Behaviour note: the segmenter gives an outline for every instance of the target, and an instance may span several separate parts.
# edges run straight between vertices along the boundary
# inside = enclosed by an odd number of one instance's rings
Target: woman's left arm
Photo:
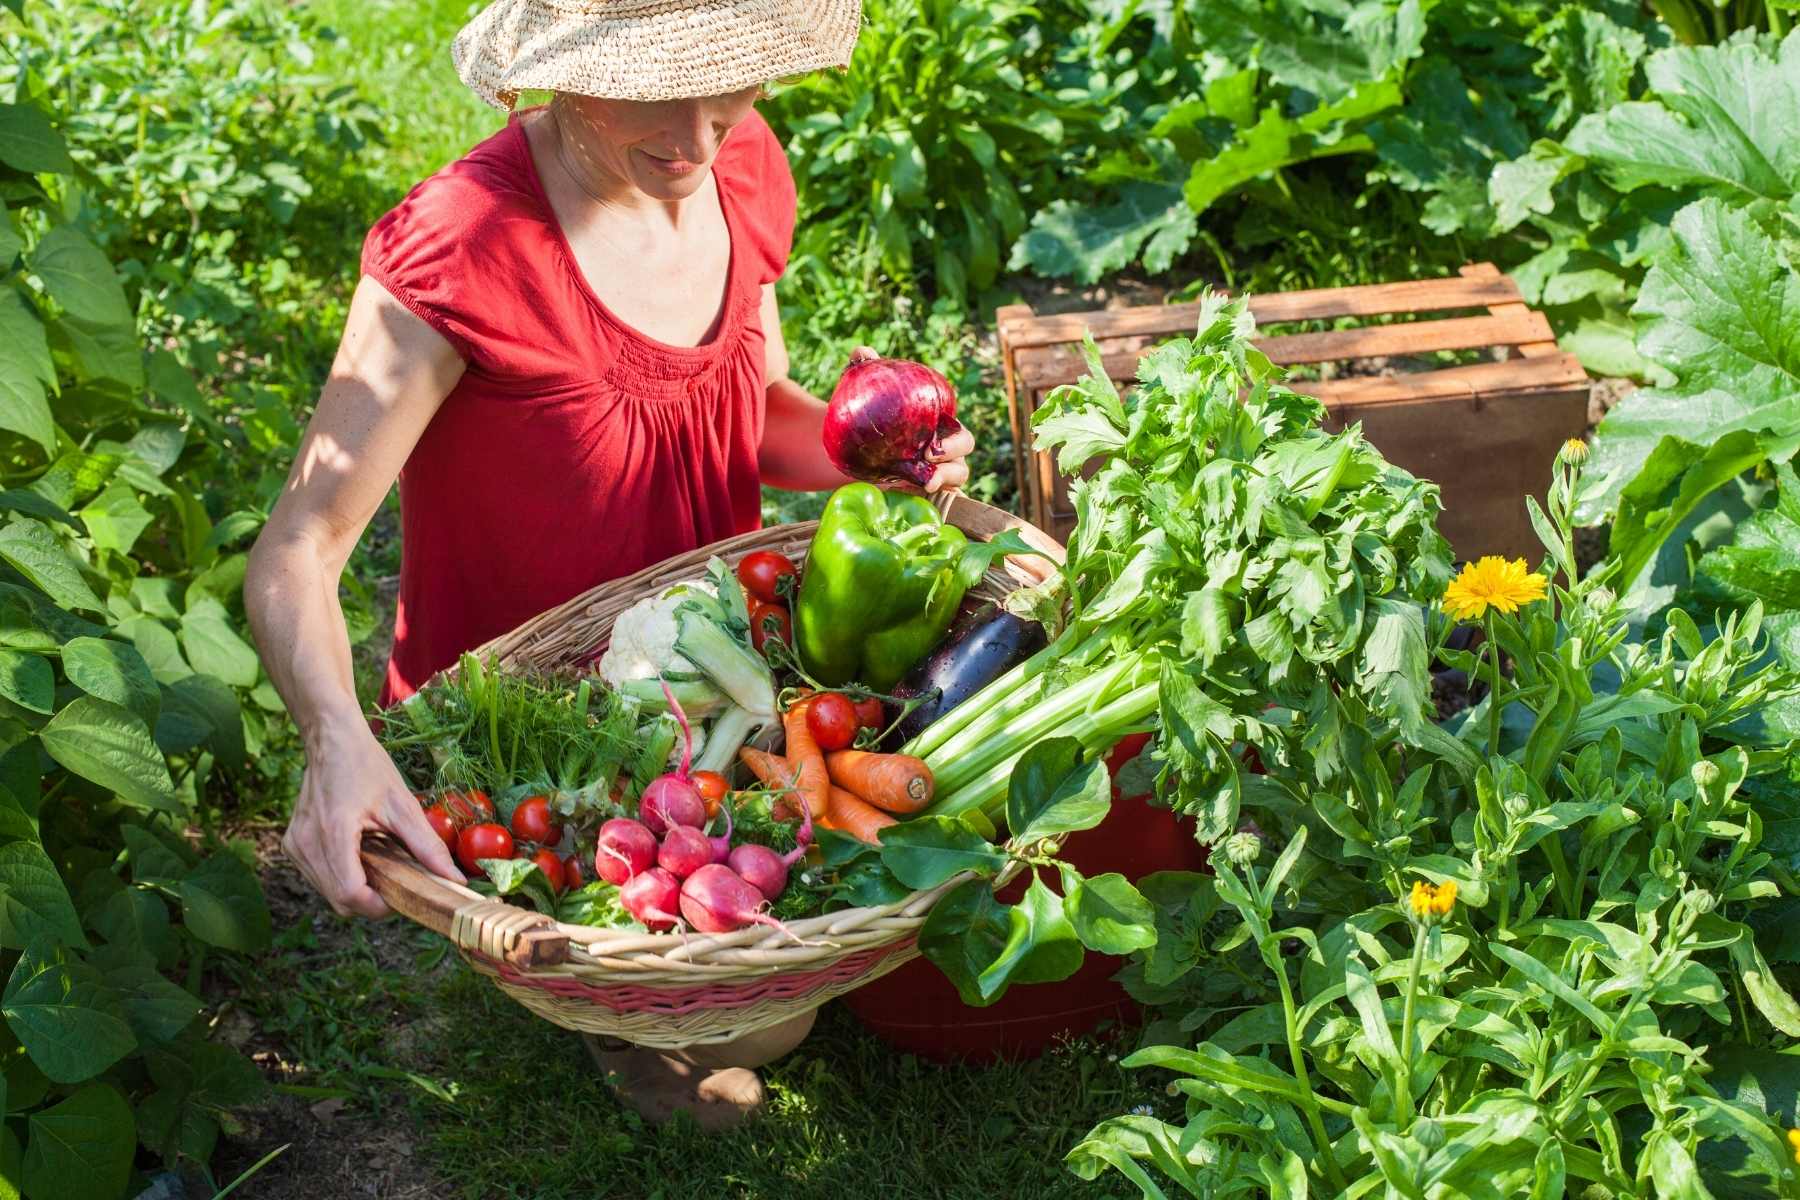
[[[834,488],[851,480],[832,465],[823,448],[822,431],[826,405],[788,377],[789,359],[782,333],[774,284],[765,285],[760,309],[765,341],[766,408],[763,437],[759,452],[759,466],[765,484],[786,490],[815,491]],[[964,460],[974,447],[973,437],[965,430],[945,440],[939,463],[925,491],[932,492],[965,484],[969,473]]]

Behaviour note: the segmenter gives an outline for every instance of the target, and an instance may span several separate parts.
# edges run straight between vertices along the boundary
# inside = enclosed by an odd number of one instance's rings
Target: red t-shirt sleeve
[[[472,365],[486,366],[484,347],[506,342],[514,331],[497,327],[505,319],[504,310],[496,305],[492,284],[518,276],[518,263],[506,261],[514,249],[508,223],[527,218],[517,183],[506,178],[482,156],[470,156],[424,180],[375,224],[364,240],[361,270],[440,334]]]
[[[790,166],[778,139],[759,113],[754,113],[732,131],[715,167],[729,171],[747,219],[742,224],[749,238],[754,276],[759,285],[775,282],[784,273],[792,248],[796,219],[796,189]]]

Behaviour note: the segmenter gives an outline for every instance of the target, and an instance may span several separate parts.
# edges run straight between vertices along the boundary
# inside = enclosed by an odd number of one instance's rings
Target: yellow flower
[[[1447,880],[1441,884],[1434,885],[1421,880],[1414,883],[1410,897],[1410,906],[1415,917],[1426,918],[1433,915],[1446,916],[1453,910],[1458,887],[1454,880]]]
[[[1564,461],[1572,464],[1584,462],[1589,452],[1589,445],[1581,438],[1570,438],[1563,444],[1559,456]]]
[[[1795,1154],[1796,1163],[1800,1165],[1800,1129],[1790,1129],[1787,1133],[1787,1139]]]
[[[1477,620],[1483,617],[1490,606],[1501,613],[1512,613],[1524,605],[1545,598],[1547,582],[1544,576],[1528,571],[1524,558],[1509,561],[1497,556],[1485,556],[1475,562],[1467,564],[1457,578],[1450,583],[1441,601],[1446,613],[1457,620]]]

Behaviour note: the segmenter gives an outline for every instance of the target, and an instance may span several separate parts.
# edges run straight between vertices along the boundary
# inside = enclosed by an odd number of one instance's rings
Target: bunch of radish
[[[640,797],[638,819],[614,818],[601,825],[598,835],[594,869],[600,878],[620,887],[620,902],[633,917],[653,932],[663,932],[683,923],[701,933],[726,933],[757,923],[787,930],[764,910],[785,890],[790,869],[804,854],[812,838],[811,812],[804,813],[795,848],[785,856],[758,844],[731,845],[731,811],[722,807],[726,827],[722,834],[709,834],[706,803],[689,773],[690,759],[685,749],[679,768],[649,783]],[[687,738],[687,721],[670,693],[670,707]]]

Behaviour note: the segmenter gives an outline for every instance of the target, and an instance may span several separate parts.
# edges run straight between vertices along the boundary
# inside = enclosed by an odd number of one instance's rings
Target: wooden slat
[[[1554,355],[1412,373],[1343,378],[1324,381],[1290,380],[1293,389],[1316,397],[1332,407],[1482,396],[1498,392],[1521,393],[1586,389],[1590,381],[1574,354],[1559,352]]]
[[[1029,435],[1028,413],[1021,412],[1019,401],[1015,365],[1016,348],[1009,340],[1007,331],[1021,321],[1030,321],[1032,314],[1028,304],[1015,304],[996,309],[996,322],[1003,369],[1004,384],[1007,397],[1012,438],[1015,480],[1023,480],[1027,466]],[[1027,517],[1036,523],[1035,514],[1027,513]]]
[[[1560,349],[1552,339],[1521,344],[1513,348],[1514,355],[1528,358],[1541,357],[1557,354]],[[1493,263],[1470,263],[1459,268],[1459,273],[1466,278],[1482,280],[1497,278],[1504,278]],[[1528,311],[1522,299],[1515,302],[1488,305],[1488,311],[1495,315],[1510,315]]]
[[[1440,351],[1516,345],[1554,339],[1546,319],[1535,311],[1523,309],[1517,314],[1446,319],[1253,339],[1254,343],[1278,363],[1292,365],[1376,356],[1412,355]],[[1078,346],[1067,345],[1022,347],[1015,352],[1015,372],[1021,388],[1041,389],[1076,379],[1084,369]],[[1103,361],[1110,376],[1122,380],[1134,377],[1138,353],[1156,340],[1148,334],[1102,343]]]
[[[1250,296],[1249,307],[1259,325],[1316,319],[1483,308],[1523,299],[1510,278],[1496,272],[1493,277],[1453,277]],[[1112,310],[1101,310],[1034,317],[1007,317],[997,313],[997,325],[1007,343],[1017,349],[1080,341],[1085,329],[1097,339],[1145,335],[1156,337],[1193,332],[1201,309],[1197,303]]]
[[[400,843],[385,834],[366,834],[362,846],[362,860],[369,883],[393,910],[435,932],[448,937],[456,911],[480,897],[454,886],[423,868]],[[516,967],[552,966],[566,961],[570,939],[549,917],[539,917],[539,927],[521,931],[505,959]]]

